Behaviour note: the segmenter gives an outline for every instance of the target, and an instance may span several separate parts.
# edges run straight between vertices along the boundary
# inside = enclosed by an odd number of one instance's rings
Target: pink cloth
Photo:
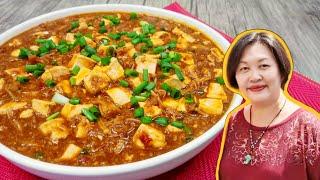
[[[314,115],[300,108],[292,114],[281,123],[270,127],[265,133],[260,142],[254,149],[251,155],[253,158],[249,164],[243,164],[246,155],[250,154],[250,142],[249,133],[250,125],[245,119],[243,109],[229,121],[227,137],[224,148],[224,151],[220,166],[220,180],[227,180],[241,179],[252,180],[265,180],[270,179],[293,180],[320,180],[320,120]],[[253,138],[255,142],[265,129],[265,127],[260,127],[252,126]]]
[[[221,132],[214,141],[205,149],[198,155],[189,161],[182,165],[164,174],[158,176],[152,179],[190,179],[188,180],[197,179],[215,179],[214,175],[219,152],[220,148],[221,136]],[[289,93],[298,100],[320,111],[320,104],[319,100],[320,90],[320,85],[295,72],[289,86]],[[5,159],[0,156],[0,179],[26,179],[30,180],[37,179],[39,178],[30,174],[15,166]],[[177,3],[173,3],[164,8],[179,13],[196,18],[184,9]],[[233,39],[229,36],[218,30],[214,28],[216,30],[230,42],[232,42]]]

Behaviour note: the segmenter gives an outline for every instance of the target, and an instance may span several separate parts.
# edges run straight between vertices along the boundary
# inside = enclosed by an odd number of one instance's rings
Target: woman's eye
[[[250,68],[247,67],[242,67],[239,69],[241,72],[246,71]]]
[[[267,64],[263,64],[259,66],[263,69],[265,69],[271,66]]]

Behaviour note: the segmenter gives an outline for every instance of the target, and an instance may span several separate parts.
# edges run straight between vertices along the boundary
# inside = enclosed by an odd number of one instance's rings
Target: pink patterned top
[[[243,164],[244,158],[250,152],[249,128],[250,124],[245,120],[243,110],[239,111],[234,118],[231,118],[228,127],[227,137],[225,143],[224,151],[220,165],[219,176],[221,180],[251,180],[279,179],[294,180],[301,180],[305,179],[320,180],[320,120],[314,115],[300,108],[281,123],[270,127],[263,136],[259,145],[255,147],[252,161],[248,164]],[[252,126],[253,132],[253,138],[255,141],[265,128],[261,127]]]

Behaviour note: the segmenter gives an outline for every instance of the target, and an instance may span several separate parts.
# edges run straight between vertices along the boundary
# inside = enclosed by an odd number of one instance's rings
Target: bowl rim
[[[32,169],[44,172],[63,175],[90,176],[98,176],[123,174],[141,170],[152,167],[158,166],[165,163],[188,154],[188,152],[195,150],[207,142],[212,140],[223,129],[226,117],[235,107],[241,104],[242,98],[239,94],[234,94],[233,98],[227,111],[220,120],[203,134],[192,141],[166,153],[154,157],[139,161],[118,165],[91,167],[73,166],[63,165],[40,161],[21,154],[12,150],[0,142],[0,155],[13,162],[19,165],[25,166]],[[192,18],[175,12],[159,8],[140,5],[124,4],[94,4],[63,9],[51,12],[32,18],[17,25],[4,32],[0,36],[0,46],[17,35],[42,23],[74,15],[99,12],[111,12],[115,10],[118,12],[132,12],[143,13],[148,15],[171,19],[175,21],[181,22],[188,26],[195,28],[203,33],[218,45],[225,53],[230,44],[222,35],[212,28],[201,22]],[[209,36],[210,33],[213,36]]]

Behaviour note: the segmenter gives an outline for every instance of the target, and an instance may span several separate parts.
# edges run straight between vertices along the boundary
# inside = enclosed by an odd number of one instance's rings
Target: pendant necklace
[[[268,129],[269,127],[272,123],[279,115],[283,109],[286,103],[286,98],[285,101],[283,105],[279,111],[271,121],[268,125],[262,132],[258,138],[254,141],[253,139],[252,130],[251,118],[252,116],[252,106],[250,106],[250,114],[249,118],[250,122],[249,130],[250,148],[250,153],[244,156],[244,159],[243,164],[248,165],[253,159],[253,152],[255,148],[256,147],[258,146],[261,141],[261,140],[265,133]]]

